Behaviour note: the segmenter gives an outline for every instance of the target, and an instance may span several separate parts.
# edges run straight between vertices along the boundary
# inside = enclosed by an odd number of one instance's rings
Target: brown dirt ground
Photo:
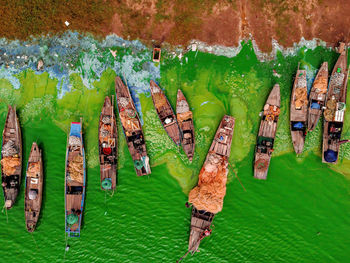
[[[190,40],[195,39],[203,41],[209,44],[219,44],[229,46],[237,46],[239,39],[253,37],[262,51],[271,51],[271,40],[275,39],[281,44],[286,47],[300,40],[302,36],[307,39],[319,38],[330,44],[335,44],[339,41],[350,42],[350,1],[346,0],[83,0],[64,0],[58,1],[46,0],[3,0],[0,6],[0,14],[2,14],[2,23],[0,23],[0,37],[6,37],[10,39],[26,39],[32,35],[36,36],[41,34],[62,32],[67,29],[93,33],[99,36],[103,36],[114,33],[128,39],[140,39],[150,44],[153,39],[156,45],[165,42],[175,45],[186,45]],[[70,26],[66,27],[63,22],[70,21]]]

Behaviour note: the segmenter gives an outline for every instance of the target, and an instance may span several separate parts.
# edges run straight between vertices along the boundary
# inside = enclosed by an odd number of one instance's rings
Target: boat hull
[[[38,145],[34,142],[32,146],[28,162],[26,175],[25,198],[25,217],[26,227],[29,232],[33,232],[36,228],[36,227],[40,214],[42,202],[43,184],[43,167],[41,150],[39,149]]]
[[[101,190],[115,190],[116,186],[117,178],[117,153],[118,155],[117,146],[118,140],[117,127],[114,113],[114,109],[113,104],[108,96],[105,99],[104,105],[101,112],[99,124],[99,149],[100,171],[100,178]]]
[[[9,106],[4,128],[3,133],[2,147],[1,154],[1,168],[2,182],[4,197],[5,205],[6,209],[11,209],[15,203],[20,189],[21,178],[22,168],[22,146],[21,131],[19,121],[17,116],[15,107]]]

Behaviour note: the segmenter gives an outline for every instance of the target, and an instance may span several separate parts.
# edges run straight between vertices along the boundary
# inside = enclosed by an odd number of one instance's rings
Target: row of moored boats
[[[298,68],[293,87],[290,112],[291,135],[296,154],[302,153],[306,134],[314,129],[324,108],[323,162],[336,163],[338,159],[340,140],[343,125],[348,72],[347,65],[347,54],[342,44],[339,50],[340,56],[332,72],[327,92],[328,78],[328,64],[323,63],[316,77],[308,100],[307,95],[306,72]],[[235,120],[232,116],[225,115],[220,123],[199,175],[198,184],[189,194],[189,202],[192,206],[191,226],[188,253],[196,253],[202,239],[211,234],[211,225],[215,214],[222,210],[224,197],[226,193],[226,184]],[[65,229],[70,237],[80,236],[86,186],[86,171],[85,156],[82,132],[82,121],[71,123],[67,143],[65,181]],[[151,95],[156,111],[165,130],[175,144],[182,147],[189,160],[192,161],[194,154],[195,138],[192,112],[183,93],[178,89],[176,110],[175,114],[165,94],[155,82],[151,80],[150,85]],[[14,204],[20,189],[22,165],[22,154],[21,131],[15,108],[10,105],[4,129],[1,156],[2,182],[6,208],[10,209]],[[137,176],[143,176],[151,173],[144,135],[139,117],[128,88],[118,76],[115,83],[117,107],[121,124]],[[99,152],[101,189],[114,191],[117,183],[117,126],[114,111],[114,99],[112,95],[112,100],[106,96],[99,120]],[[266,179],[274,143],[280,111],[280,88],[277,83],[273,88],[265,104],[257,139],[254,167],[254,176],[259,179]],[[32,146],[27,166],[25,194],[25,218],[28,231],[34,231],[40,213],[43,188],[43,164],[41,150],[35,141]]]

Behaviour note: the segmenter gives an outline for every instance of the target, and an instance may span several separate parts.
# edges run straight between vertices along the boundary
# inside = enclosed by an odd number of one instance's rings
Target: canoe
[[[329,84],[329,88],[326,101],[326,108],[324,111],[324,121],[322,161],[325,163],[329,163],[336,164],[338,161],[340,144],[347,141],[342,141],[341,138],[343,127],[346,105],[346,100],[348,76],[347,59],[347,50],[342,42],[338,50],[340,55],[333,69]]]
[[[30,153],[28,161],[26,174],[25,195],[25,217],[26,227],[29,232],[33,232],[35,230],[39,217],[41,209],[42,202],[43,184],[43,171],[42,154],[36,142],[33,142]]]
[[[221,211],[223,205],[223,201],[226,191],[226,184],[228,169],[228,160],[230,156],[235,120],[233,117],[225,115],[222,120],[218,128],[199,175],[198,185],[193,189],[191,191],[189,195],[189,201],[192,205],[191,226],[189,241],[188,252],[194,253],[198,251],[198,248],[202,239],[211,234],[210,226],[211,226],[214,216]]]
[[[274,142],[276,134],[278,121],[280,112],[280,88],[278,84],[275,84],[264,106],[264,110],[259,129],[256,148],[255,151],[254,174],[254,178],[266,180],[270,163],[271,155],[273,151]]]
[[[129,150],[134,163],[135,170],[138,176],[146,175],[151,173],[149,162],[149,158],[147,154],[145,141],[143,132],[140,120],[135,106],[131,96],[128,88],[119,77],[116,77],[115,90],[116,91],[117,105],[118,110],[120,119],[125,137]]]
[[[168,135],[173,141],[176,145],[180,145],[181,143],[181,136],[179,126],[172,108],[168,100],[163,92],[156,83],[152,80],[150,82],[150,87],[152,98],[156,111],[161,122],[164,128]]]
[[[307,112],[308,106],[307,93],[306,70],[300,70],[298,64],[298,68],[295,79],[292,92],[290,110],[290,127],[292,140],[294,149],[297,154],[301,154],[303,150],[304,146],[305,139],[307,131]]]
[[[184,151],[190,161],[192,161],[194,153],[195,143],[195,141],[193,119],[192,111],[190,111],[189,105],[184,95],[180,89],[179,88],[177,95],[177,105],[176,107],[177,119],[180,130],[182,134],[182,141],[181,143]]]
[[[322,113],[323,107],[324,107],[327,93],[328,79],[328,63],[324,62],[321,66],[316,76],[309,96],[308,118],[308,131],[312,131],[315,128]]]
[[[6,118],[5,125],[3,132],[3,136],[1,154],[1,171],[3,192],[4,194],[5,206],[7,209],[11,209],[15,202],[19,192],[20,188],[21,177],[22,167],[22,148],[21,131],[18,118],[16,112],[16,108],[9,105],[8,108],[8,113]]]
[[[101,113],[99,123],[99,150],[100,172],[100,181],[102,190],[113,190],[116,188],[117,164],[117,142],[117,128],[115,116],[114,112],[113,97],[112,102],[108,96],[105,99],[103,107]]]
[[[85,167],[85,156],[82,133],[82,122],[72,122],[68,139],[66,157],[65,187],[65,228],[69,237],[80,237],[81,223],[83,215],[85,192],[86,174]]]

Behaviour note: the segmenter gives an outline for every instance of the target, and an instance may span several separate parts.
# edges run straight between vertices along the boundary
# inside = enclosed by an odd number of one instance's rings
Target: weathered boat
[[[153,62],[160,62],[161,53],[161,49],[159,48],[154,48],[153,53],[153,54],[152,58]]]
[[[346,105],[346,100],[348,76],[347,59],[347,50],[343,42],[341,44],[338,50],[340,55],[333,69],[330,80],[326,103],[326,108],[324,111],[324,120],[323,143],[323,148],[322,161],[325,163],[329,163],[336,164],[338,161],[340,145],[341,144],[348,141],[342,141],[341,138],[343,127]]]
[[[101,113],[99,123],[99,149],[100,171],[100,181],[102,190],[113,190],[116,188],[117,172],[117,136],[118,138],[116,121],[114,112],[113,97],[112,102],[108,96],[105,99],[103,107]]]
[[[146,175],[151,173],[149,162],[149,158],[147,154],[145,141],[143,132],[140,120],[136,109],[128,88],[122,81],[119,77],[116,77],[116,81],[115,86],[117,101],[117,106],[121,123],[123,128],[124,133],[129,150],[134,163],[135,170],[138,176]]]
[[[179,126],[172,108],[168,100],[163,92],[156,83],[152,80],[150,82],[150,87],[152,98],[156,111],[161,122],[163,126],[169,137],[173,140],[176,145],[180,145],[181,143],[181,136]]]
[[[85,156],[82,132],[82,122],[72,122],[69,135],[66,156],[65,186],[65,228],[69,237],[79,237],[80,235],[84,204],[86,175],[85,166]]]
[[[321,66],[319,70],[313,83],[312,89],[311,89],[309,97],[308,118],[308,130],[311,131],[315,128],[322,113],[323,107],[324,107],[326,98],[328,82],[328,63],[324,62]]]
[[[278,84],[275,84],[264,106],[264,110],[258,133],[257,143],[255,151],[254,177],[258,179],[262,179],[266,180],[270,163],[271,157],[273,150],[274,142],[276,134],[278,121],[280,112],[280,88]]]
[[[193,254],[197,251],[201,241],[203,238],[211,234],[210,226],[211,226],[214,216],[222,210],[224,197],[226,193],[226,185],[228,170],[228,161],[230,154],[235,121],[233,117],[225,115],[222,120],[218,128],[199,175],[198,185],[190,192],[188,202],[192,204],[191,226],[188,251]]]
[[[2,146],[1,153],[1,168],[2,184],[4,196],[5,206],[8,209],[12,208],[15,202],[19,192],[20,188],[21,177],[22,167],[22,148],[21,131],[18,118],[16,112],[16,108],[9,105],[8,108],[8,113],[6,118],[5,125],[3,132]]]
[[[305,139],[307,131],[307,114],[308,106],[307,93],[306,70],[300,70],[298,64],[298,68],[295,79],[291,98],[290,115],[290,127],[292,140],[294,149],[297,154],[301,154],[303,150],[304,146]]]
[[[26,227],[29,232],[33,232],[35,230],[39,217],[41,209],[42,202],[43,184],[43,172],[42,153],[38,146],[36,142],[33,142],[29,156],[26,174],[25,197],[25,215]]]
[[[184,95],[180,89],[179,88],[177,95],[177,105],[176,107],[177,119],[180,130],[182,134],[182,141],[181,143],[184,151],[190,161],[192,161],[194,153],[195,143],[195,141],[193,119],[192,111],[190,111],[189,105]]]

